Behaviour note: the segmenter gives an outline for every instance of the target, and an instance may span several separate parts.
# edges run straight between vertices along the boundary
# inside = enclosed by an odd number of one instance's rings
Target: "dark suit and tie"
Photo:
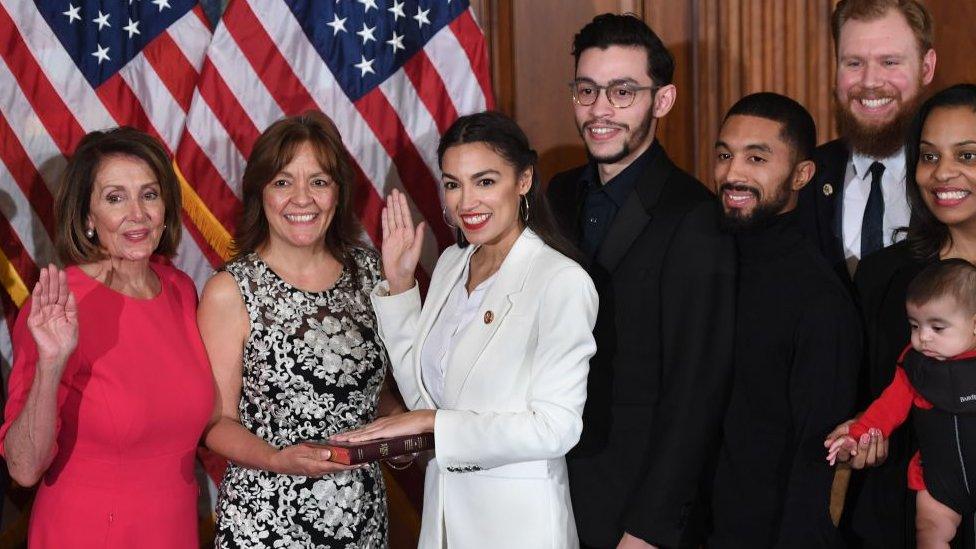
[[[591,363],[582,439],[568,457],[571,491],[580,539],[584,546],[615,547],[624,531],[656,545],[671,547],[697,544],[693,522],[707,463],[716,451],[730,380],[734,331],[735,261],[732,239],[719,231],[718,202],[702,184],[676,167],[657,142],[629,166],[635,168],[633,189],[625,196],[587,267],[601,298],[595,334],[598,350]],[[558,222],[574,242],[581,243],[585,231],[583,211],[595,167],[591,164],[555,176],[547,193]]]
[[[818,147],[815,152],[816,172],[812,181],[800,191],[797,213],[801,229],[809,241],[817,247],[845,283],[849,284],[858,261],[897,241],[895,233],[908,224],[908,207],[904,192],[904,155],[900,153],[888,159],[853,158],[850,150],[843,140],[834,140]],[[861,190],[849,188],[853,182],[861,184],[870,192],[845,198],[845,194]]]

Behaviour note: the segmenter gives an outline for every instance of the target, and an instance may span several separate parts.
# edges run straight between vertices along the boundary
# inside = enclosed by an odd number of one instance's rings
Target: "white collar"
[[[855,176],[862,179],[867,178],[870,173],[870,166],[875,162],[881,162],[885,167],[885,173],[893,177],[896,182],[904,179],[906,170],[905,165],[905,156],[904,147],[891,156],[886,158],[880,159],[857,153],[852,154],[852,162],[854,169]]]

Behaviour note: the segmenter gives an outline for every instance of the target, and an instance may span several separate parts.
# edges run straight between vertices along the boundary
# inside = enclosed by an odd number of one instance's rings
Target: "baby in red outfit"
[[[909,374],[903,366],[912,349],[925,357],[916,356],[913,365],[936,360],[948,367],[954,363],[976,358],[976,267],[964,260],[946,260],[925,268],[907,288],[906,310],[911,330],[911,343],[900,356],[893,381],[857,420],[851,425],[847,434],[826,439],[825,446],[829,447],[827,459],[833,466],[839,454],[856,455],[858,439],[874,430],[880,430],[885,438],[906,420],[913,407],[923,411],[939,410],[916,389]],[[916,492],[916,522],[917,540],[920,547],[949,546],[961,521],[960,507],[965,506],[955,501],[941,501],[928,491],[923,474],[921,453],[916,453],[908,466],[908,486]],[[959,417],[940,411],[947,417],[956,420],[956,443],[959,438]],[[970,493],[967,485],[963,488],[965,495]],[[939,492],[942,500],[950,500]],[[921,444],[923,453],[926,445]]]

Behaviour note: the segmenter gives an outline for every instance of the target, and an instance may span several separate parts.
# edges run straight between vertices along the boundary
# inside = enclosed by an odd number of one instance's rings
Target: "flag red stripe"
[[[0,248],[29,290],[32,289],[39,275],[39,269],[5,216],[0,215]]]
[[[258,22],[259,18],[251,9],[247,2],[237,2],[229,5],[221,19],[240,50],[248,60],[283,112],[288,116],[300,113],[310,109],[318,109],[316,102],[298,79],[272,39]]]
[[[219,222],[233,235],[235,227],[241,211],[241,202],[227,185],[210,160],[189,133],[184,133],[176,153],[176,160],[187,180]]]
[[[420,50],[403,65],[403,70],[417,91],[420,98],[433,117],[441,135],[446,132],[451,123],[458,118],[458,114],[442,79],[424,50]]]
[[[55,143],[64,155],[68,155],[86,133],[61,98],[40,67],[5,8],[0,5],[0,36],[4,37],[0,42],[0,55],[11,71],[37,115]]]
[[[4,317],[6,321],[6,328],[11,341],[13,338],[13,331],[19,310],[8,293],[5,291],[0,290],[0,307],[2,307]],[[29,285],[28,289],[32,289]]]
[[[168,144],[163,140],[143,109],[135,94],[118,72],[104,82],[97,90],[98,94],[106,108],[116,120],[121,120],[148,133],[158,140],[165,150],[172,156],[174,151],[169,150]],[[220,256],[205,239],[184,212],[185,224],[200,249],[211,264],[216,266],[224,262]],[[211,210],[228,230],[232,232],[233,218],[226,220],[222,219],[214,209],[208,205]],[[179,146],[181,150],[191,140],[184,137]],[[217,187],[223,187],[230,194],[225,185],[206,185],[206,188]],[[230,204],[239,204],[235,196],[231,195]],[[221,181],[220,175],[216,175],[213,181]],[[194,188],[200,193],[200,186],[195,184]],[[226,208],[221,212],[227,214]],[[181,160],[180,165],[184,166]]]
[[[96,93],[117,124],[130,126],[147,132],[159,141],[168,150],[168,145],[163,141],[143,110],[136,95],[122,77],[120,73],[116,73],[104,82],[96,89]]]
[[[396,165],[401,181],[422,215],[426,218],[439,244],[442,249],[453,243],[453,236],[443,222],[439,196],[436,190],[437,183],[406,131],[396,111],[379,88],[375,88],[355,102],[357,108]]]
[[[213,113],[215,118],[221,123],[244,158],[248,158],[254,143],[260,135],[260,131],[255,125],[237,98],[208,58],[205,63],[199,85],[200,94]]]
[[[491,84],[487,49],[482,31],[473,17],[469,8],[463,12],[448,25],[454,34],[468,58],[485,98],[487,109],[490,110],[494,108],[494,101]]]
[[[33,208],[48,234],[54,235],[54,214],[53,210],[54,200],[50,192],[26,151],[21,144],[17,135],[9,125],[4,115],[0,112],[0,159],[7,168],[16,183]],[[18,212],[22,215],[31,215],[30,212]]]
[[[375,191],[374,187],[370,184],[368,179],[354,159],[350,158],[351,163],[356,173],[357,184],[355,185],[353,197],[357,215],[371,241],[379,248],[382,242],[382,236],[381,213],[384,206],[384,201]]]
[[[164,85],[185,113],[189,111],[194,88],[199,75],[168,32],[163,32],[142,50],[142,54],[153,68]]]
[[[208,30],[212,32],[214,30],[214,26],[206,15],[203,10],[202,5],[198,4],[192,8],[192,11],[204,25]]]
[[[319,110],[317,103],[294,73],[267,32],[257,23],[258,19],[246,2],[231,3],[222,19],[229,33],[286,115],[298,114],[307,110]],[[362,215],[361,220],[368,234],[377,246],[381,241],[381,234],[379,213],[382,209],[382,199],[359,165],[354,156],[352,160],[357,173],[357,207]],[[429,172],[424,165],[424,172]]]
[[[192,238],[207,260],[215,269],[224,263],[223,259],[212,247],[203,236],[193,222],[185,210],[181,210],[181,215],[183,222],[184,233],[183,238],[187,238],[187,233]]]

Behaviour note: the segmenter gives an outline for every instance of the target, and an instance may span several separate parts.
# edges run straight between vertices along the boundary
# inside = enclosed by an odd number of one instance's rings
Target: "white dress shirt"
[[[491,286],[497,274],[497,271],[477,286],[469,295],[466,288],[470,266],[470,260],[465,266],[460,276],[455,282],[450,294],[439,313],[423,345],[421,356],[421,370],[423,383],[434,403],[440,408],[443,404],[444,380],[446,368],[450,361],[455,339],[476,317],[486,292]]]
[[[896,229],[907,227],[910,219],[910,208],[906,193],[906,171],[904,150],[902,150],[893,156],[885,159],[876,159],[855,153],[848,163],[844,188],[842,211],[842,236],[848,268],[852,273],[860,258],[862,222],[871,187],[871,178],[870,167],[875,160],[886,166],[882,176],[881,186],[884,203],[882,245],[886,247],[904,238],[904,233],[895,234]]]

